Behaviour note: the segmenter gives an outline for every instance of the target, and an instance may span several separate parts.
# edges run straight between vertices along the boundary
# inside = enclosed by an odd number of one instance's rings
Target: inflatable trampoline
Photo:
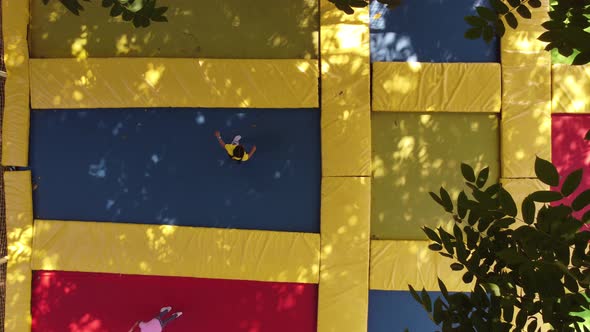
[[[534,156],[552,159],[562,173],[590,165],[584,134],[590,127],[590,67],[552,64],[551,56],[533,36],[542,33],[540,23],[523,26],[488,44],[462,38],[467,25],[461,17],[472,14],[480,1],[404,2],[392,12],[376,1],[352,15],[342,13],[326,0],[197,2],[160,0],[168,8],[168,22],[155,22],[148,28],[136,28],[119,18],[111,18],[98,2],[84,2],[85,10],[77,17],[57,2],[2,0],[2,33],[7,76],[4,89],[1,156],[8,251],[4,331],[67,332],[127,331],[139,320],[149,320],[165,305],[184,313],[164,331],[243,332],[341,332],[428,331],[436,328],[409,294],[408,285],[438,292],[437,277],[444,279],[451,292],[468,290],[446,259],[428,250],[422,225],[449,227],[452,223],[427,194],[443,185],[456,195],[463,184],[458,172],[461,161],[477,167],[490,166],[490,179],[501,181],[516,198],[543,185],[534,178]],[[236,163],[215,139],[218,130],[226,143],[239,134],[246,149],[257,148],[250,160]],[[532,20],[541,23],[549,5],[545,1]]]

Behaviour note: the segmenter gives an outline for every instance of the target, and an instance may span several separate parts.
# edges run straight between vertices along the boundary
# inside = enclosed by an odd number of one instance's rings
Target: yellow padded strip
[[[314,283],[318,283],[319,259],[319,235],[310,233],[296,233],[205,228],[153,225],[35,220],[34,246],[32,266],[36,270],[54,270],[191,277],[245,280]],[[84,242],[84,247],[71,239],[78,239]]]
[[[3,0],[2,5],[2,27],[4,47],[4,59],[8,76],[5,83],[5,100],[2,125],[2,153],[1,160],[3,166],[28,166],[29,124],[29,62],[27,38],[29,18],[29,1],[17,0]]]
[[[30,171],[17,172],[4,172],[4,185],[6,205],[6,219],[8,256],[6,286],[6,300],[4,330],[13,332],[30,331],[31,318],[30,314],[32,273],[31,268],[31,251],[33,227],[31,176]]]
[[[268,108],[309,108],[318,107],[318,66],[316,60],[259,60],[133,58],[110,58],[108,59],[88,59],[79,61],[75,59],[31,59],[31,70],[32,108],[37,109],[60,108],[112,108],[135,107],[235,107]]]
[[[553,65],[552,70],[552,89],[553,93],[552,100],[552,113],[590,113],[590,65],[579,66],[561,65]]]
[[[318,308],[318,332],[363,331],[367,330],[368,304],[368,290],[370,219],[370,178],[340,177],[327,177],[322,179],[321,239],[321,261]]]
[[[501,106],[501,68],[499,63],[410,63],[378,62],[373,64],[373,111],[411,112],[437,111],[454,112],[486,112],[491,113],[500,112]]]
[[[503,92],[502,99],[501,145],[502,176],[507,178],[528,177],[534,177],[534,166],[535,155],[550,161],[551,151],[551,60],[550,53],[544,50],[545,44],[536,39],[545,29],[540,25],[548,19],[549,0],[542,0],[542,7],[530,11],[534,14],[530,20],[521,20],[517,30],[507,29],[506,33],[502,39],[501,46]]]
[[[437,277],[444,281],[450,291],[470,291],[472,287],[463,283],[461,278],[463,273],[454,271],[449,267],[454,261],[428,249],[429,241],[412,241],[372,240],[371,245],[370,288],[374,290],[395,290],[408,291],[408,283],[417,289],[425,288],[430,291],[439,291]]]
[[[347,15],[326,0],[320,0],[321,72],[322,85],[321,96],[322,116],[321,120],[322,160],[322,175],[327,176],[369,176],[371,169],[370,100],[369,13],[368,8],[355,8],[355,15]]]

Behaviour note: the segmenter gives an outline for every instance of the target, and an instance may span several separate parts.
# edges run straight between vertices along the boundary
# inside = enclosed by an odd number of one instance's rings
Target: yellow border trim
[[[371,185],[370,178],[360,177],[325,177],[322,181],[321,224],[321,263],[318,306],[318,332],[331,331],[363,331],[367,329],[368,311],[368,291],[370,219],[370,201]]]
[[[471,291],[471,286],[463,283],[461,278],[463,273],[450,270],[450,264],[454,262],[450,259],[443,257],[439,254],[428,249],[429,241],[404,241],[382,240],[373,240],[371,243],[370,290],[385,290],[408,291],[410,285],[417,289],[425,288],[430,291],[440,291],[437,278],[444,281],[450,291]]]
[[[355,15],[347,15],[326,0],[320,0],[321,70],[321,110],[322,176],[370,176],[371,166],[370,80],[369,29],[369,8],[355,8]]]
[[[5,331],[16,332],[30,331],[31,317],[31,287],[32,279],[31,262],[33,226],[31,175],[29,171],[7,172],[3,173],[6,205],[6,218],[8,258],[7,267],[5,316],[4,327]]]
[[[2,27],[4,47],[4,59],[6,67],[7,76],[4,89],[5,97],[2,126],[2,153],[1,160],[3,166],[28,166],[29,129],[30,125],[29,92],[29,54],[27,41],[29,17],[29,1],[23,0],[3,0],[2,5]]]
[[[501,41],[502,77],[503,94],[502,95],[501,142],[502,178],[518,178],[535,177],[534,170],[534,162],[536,155],[549,161],[551,157],[551,54],[544,49],[546,44],[536,38],[545,31],[541,24],[548,19],[549,0],[542,0],[542,7],[531,9],[532,17],[525,24],[519,25],[517,30],[507,29]]]
[[[318,283],[319,271],[319,235],[310,233],[297,233],[151,225],[43,220],[35,220],[34,235],[34,247],[32,264],[33,270],[54,270],[190,277],[245,280],[311,283]],[[72,238],[81,241],[85,244],[81,247],[78,241],[71,241]]]
[[[410,112],[429,112],[433,111],[450,112],[476,112],[499,113],[501,108],[501,65],[496,63],[415,63],[377,62],[373,64],[372,80],[373,84],[373,93],[372,105],[373,111]]]
[[[590,113],[590,64],[585,66],[555,65],[552,66],[552,89],[553,93],[552,100],[552,113]]]
[[[105,59],[31,59],[31,104],[33,109],[77,108],[190,107],[293,108],[318,108],[318,60],[260,60],[133,58],[109,58]]]

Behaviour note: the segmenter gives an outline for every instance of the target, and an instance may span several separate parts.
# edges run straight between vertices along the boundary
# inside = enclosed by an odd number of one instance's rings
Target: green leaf
[[[509,10],[508,6],[507,6],[500,0],[491,0],[490,2],[493,8],[500,14],[505,14],[510,11]]]
[[[135,14],[127,10],[126,9],[123,13],[122,17],[124,21],[129,21],[133,20]]]
[[[475,172],[473,172],[473,168],[470,166],[464,163],[461,163],[461,172],[466,180],[470,182],[475,182]],[[474,17],[476,16],[472,16],[470,17]]]
[[[521,4],[519,3],[522,1],[518,0],[508,0],[508,2],[512,7],[516,7]]]
[[[557,201],[562,199],[563,197],[560,192],[546,191],[538,191],[536,192],[535,192],[529,196],[532,200],[538,202],[547,203]]]
[[[468,272],[465,272],[462,278],[463,282],[467,284],[471,283],[473,280],[474,276],[471,272],[467,271]]]
[[[439,226],[438,231],[441,237],[442,243],[445,249],[450,255],[454,255],[454,248],[451,242],[451,235]]]
[[[468,199],[464,191],[461,191],[458,197],[457,202],[457,206],[458,216],[462,219],[466,216],[467,212],[467,205]]]
[[[110,15],[112,17],[116,17],[122,14],[124,9],[119,3],[115,3],[115,5],[111,8]]]
[[[564,284],[567,289],[571,292],[573,293],[577,293],[579,290],[578,284],[576,280],[572,277],[566,274],[564,277]]]
[[[539,0],[529,0],[528,3],[532,8],[540,8],[542,6],[542,2]]]
[[[495,21],[498,17],[496,13],[490,9],[486,7],[481,6],[477,6],[476,9],[478,15],[485,19],[489,21]]]
[[[530,19],[532,16],[531,12],[527,6],[523,4],[517,7],[517,11],[521,17],[528,19]]]
[[[464,19],[466,22],[472,26],[477,27],[483,27],[487,24],[485,20],[478,16],[468,16],[464,17]],[[462,162],[461,167],[463,171],[463,166],[464,164]],[[472,182],[476,179],[474,177],[473,180],[467,180]],[[465,178],[465,173],[463,173],[463,174]],[[466,165],[467,166],[470,168],[470,166]]]
[[[527,332],[536,332],[537,326],[537,320],[535,319],[529,323],[527,328]]]
[[[432,251],[439,251],[443,249],[443,248],[440,244],[434,243],[433,243],[428,246],[428,248]]]
[[[453,228],[453,235],[454,235],[457,242],[462,242],[463,240],[463,233],[460,227],[456,224],[455,224]]]
[[[523,200],[522,205],[522,212],[523,218],[525,223],[530,225],[534,222],[535,214],[535,209],[536,209],[534,201],[529,195],[528,197]]]
[[[444,306],[443,302],[440,297],[435,300],[434,305],[433,315],[432,316],[434,321],[437,325],[441,323],[444,318]]]
[[[444,205],[443,206],[447,212],[452,212],[453,210],[453,204],[450,196],[446,190],[442,187],[440,189],[440,196]]]
[[[504,16],[504,17],[507,23],[511,28],[516,29],[518,25],[518,22],[514,14],[510,12]]]
[[[464,267],[464,265],[459,263],[452,263],[450,266],[453,271],[459,271],[463,269]]]
[[[498,36],[502,37],[505,33],[505,28],[504,24],[502,20],[498,19],[495,23],[495,27],[497,36]]]
[[[448,298],[448,291],[446,286],[443,281],[439,278],[437,278],[438,280],[438,284],[441,291],[445,299]]]
[[[432,192],[429,192],[430,196],[432,197],[435,202],[436,202],[444,208],[445,207],[443,202],[441,198],[439,196]]]
[[[584,140],[590,140],[590,130],[588,131],[587,131],[585,135]]]
[[[484,186],[488,179],[489,173],[489,167],[486,167],[480,171],[478,175],[476,180],[476,184],[478,188],[482,188]]]
[[[151,20],[155,22],[168,22],[168,21],[167,17],[163,16],[160,16],[156,17],[152,17]]]
[[[466,39],[470,39],[472,40],[480,38],[483,32],[483,28],[481,27],[476,27],[474,28],[469,29],[465,32],[464,36]]]
[[[514,314],[515,302],[514,298],[510,298],[506,297],[500,300],[503,311],[502,314],[503,319],[508,322],[512,322]]]
[[[515,249],[509,248],[508,248],[500,250],[501,251],[497,252],[497,256],[503,260],[507,265],[519,265],[527,261],[528,259],[524,256],[523,255],[518,253]]]
[[[528,315],[527,311],[523,308],[521,308],[518,313],[516,317],[516,322],[515,320],[516,326],[516,330],[522,330],[524,327],[526,323],[528,316]]]
[[[488,43],[492,41],[494,37],[494,31],[492,27],[488,25],[487,25],[483,28],[483,32],[482,37],[485,42]]]
[[[537,156],[535,162],[535,173],[540,180],[544,183],[551,186],[555,187],[559,185],[559,175],[557,170],[552,163]]]
[[[582,180],[583,173],[583,169],[579,169],[569,174],[565,180],[562,186],[561,191],[564,197],[571,195],[578,187],[580,184]]]
[[[572,63],[574,65],[583,65],[589,63],[590,63],[590,52],[580,52],[575,58]]]
[[[421,292],[422,303],[424,307],[429,313],[432,312],[432,303],[429,295],[427,291],[423,288]]]
[[[494,283],[485,283],[484,286],[488,292],[497,297],[501,297],[501,293],[500,289],[498,285]]]
[[[426,226],[423,226],[422,229],[429,239],[439,244],[443,244],[442,243],[441,239],[435,231],[430,228]]]
[[[579,211],[581,210],[589,204],[590,204],[590,189],[586,190],[576,197],[572,203],[572,207],[574,211]]]
[[[363,8],[367,6],[369,4],[365,1],[361,0],[349,0],[349,3],[351,7],[358,8]]]
[[[152,18],[155,17],[163,16],[168,9],[168,7],[158,7],[157,9],[156,7],[152,13]]]
[[[476,248],[478,240],[479,240],[479,233],[475,231],[472,227],[465,227],[464,230],[467,236],[467,247],[472,250]]]
[[[506,215],[514,217],[517,215],[517,207],[515,202],[510,193],[503,188],[501,188],[499,192],[499,197],[500,203]]]
[[[420,297],[414,288],[410,285],[408,285],[410,292],[412,296],[419,304],[423,305],[422,301]]]

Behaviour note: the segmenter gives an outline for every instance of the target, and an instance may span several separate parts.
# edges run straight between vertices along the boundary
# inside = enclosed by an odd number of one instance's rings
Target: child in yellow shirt
[[[216,130],[215,135],[221,147],[225,149],[231,159],[241,162],[251,159],[256,150],[256,146],[253,146],[249,153],[246,152],[244,146],[240,145],[241,136],[239,135],[234,137],[231,144],[227,144],[222,140],[220,132]]]

